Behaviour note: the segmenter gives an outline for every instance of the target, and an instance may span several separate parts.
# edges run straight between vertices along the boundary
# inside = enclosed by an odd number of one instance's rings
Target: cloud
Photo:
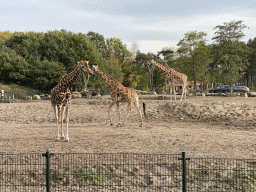
[[[123,41],[130,42],[135,41],[141,43],[140,48],[146,52],[146,50],[155,50],[157,46],[160,52],[163,46],[176,45],[184,36],[188,31],[203,31],[208,34],[207,39],[210,42],[215,33],[214,27],[233,20],[243,20],[245,25],[251,28],[244,30],[246,40],[255,36],[256,22],[255,1],[241,1],[229,0],[224,2],[214,3],[210,0],[200,1],[178,1],[174,3],[166,0],[111,0],[107,1],[103,0],[92,1],[72,0],[67,0],[63,1],[59,0],[52,1],[48,0],[42,1],[22,1],[15,0],[11,1],[2,1],[0,16],[1,30],[9,30],[13,31],[22,30],[44,31],[65,29],[69,31],[86,33],[92,31],[102,34],[105,38],[115,37],[119,38]]]

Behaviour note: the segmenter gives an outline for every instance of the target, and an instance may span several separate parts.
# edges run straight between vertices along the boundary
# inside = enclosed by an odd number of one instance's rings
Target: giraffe
[[[66,111],[66,135],[65,140],[69,142],[68,130],[69,116],[69,112],[71,104],[71,93],[69,89],[70,85],[72,85],[75,80],[77,79],[81,72],[88,73],[92,76],[93,72],[89,67],[89,64],[88,66],[89,61],[83,60],[80,61],[82,62],[78,62],[76,68],[71,72],[62,76],[61,80],[59,82],[51,91],[51,100],[52,106],[54,110],[56,123],[57,125],[57,135],[56,140],[57,142],[60,138],[59,133],[59,120],[60,118],[61,126],[61,138],[64,138],[63,125],[63,116],[65,109]]]
[[[178,72],[172,68],[171,68],[168,66],[163,65],[153,60],[155,59],[151,58],[150,58],[148,62],[145,65],[149,67],[150,65],[154,65],[161,70],[167,74],[169,80],[170,88],[170,100],[172,100],[172,92],[174,91],[175,100],[176,100],[175,87],[175,83],[181,83],[182,85],[182,94],[181,98],[181,102],[184,94],[185,100],[186,102],[186,91],[187,75],[186,75],[183,73]]]
[[[93,64],[92,69],[94,73],[98,73],[105,82],[111,89],[112,91],[111,95],[112,101],[108,109],[108,113],[110,122],[110,125],[113,125],[112,120],[110,114],[110,110],[113,105],[116,104],[117,106],[118,111],[119,115],[119,122],[117,126],[117,127],[122,126],[123,126],[125,121],[129,115],[134,104],[139,114],[141,120],[141,124],[140,127],[144,126],[143,125],[143,121],[142,116],[139,105],[139,101],[138,97],[139,91],[135,90],[134,88],[128,87],[123,86],[119,81],[115,80],[103,72],[98,66],[99,65],[94,65]],[[120,101],[121,102],[127,102],[128,104],[127,114],[123,121],[123,124],[121,121],[121,114],[119,106]],[[145,104],[143,101],[143,108],[144,114],[146,117],[145,108]]]

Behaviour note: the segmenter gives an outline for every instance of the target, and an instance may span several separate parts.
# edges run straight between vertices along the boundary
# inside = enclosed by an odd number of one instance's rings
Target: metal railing
[[[51,153],[48,151],[44,154],[0,154],[0,191],[48,191],[130,191],[203,191],[256,191],[256,167],[256,159],[232,159],[200,158],[186,158],[186,153],[178,154],[133,154],[117,153],[113,154],[107,153],[103,153],[91,154],[87,153],[83,154]]]

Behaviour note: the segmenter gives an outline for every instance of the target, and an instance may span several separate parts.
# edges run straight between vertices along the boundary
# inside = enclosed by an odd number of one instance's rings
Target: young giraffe
[[[71,103],[71,93],[69,89],[70,85],[72,85],[75,80],[77,79],[81,72],[88,73],[92,76],[93,72],[89,67],[89,64],[88,66],[89,61],[83,60],[81,60],[73,71],[67,74],[63,75],[60,81],[51,91],[51,100],[52,106],[54,110],[56,123],[57,125],[57,134],[56,141],[60,140],[59,133],[59,120],[60,118],[61,126],[61,138],[64,138],[63,125],[63,115],[66,107],[66,136],[65,141],[69,141],[68,131],[69,115],[69,111]]]
[[[185,102],[186,100],[186,91],[187,75],[186,75],[183,73],[178,72],[172,68],[169,67],[161,64],[153,60],[155,59],[151,58],[145,65],[147,66],[154,65],[161,70],[166,73],[169,79],[170,89],[170,100],[172,100],[172,92],[174,91],[175,100],[176,100],[175,87],[175,83],[181,83],[182,85],[182,94],[180,102],[181,100],[182,102],[183,95],[185,95]]]
[[[123,86],[119,81],[115,80],[109,76],[104,73],[98,66],[99,65],[93,65],[92,68],[93,72],[94,72],[98,73],[105,82],[111,89],[112,91],[111,95],[112,101],[108,109],[108,113],[110,121],[110,124],[113,125],[112,122],[112,120],[110,114],[110,110],[113,105],[116,104],[118,109],[119,115],[119,122],[117,126],[123,126],[125,121],[129,115],[131,111],[131,109],[133,105],[134,104],[138,112],[141,119],[141,123],[140,127],[142,127],[143,123],[142,115],[139,106],[138,91],[133,88]],[[119,107],[119,103],[121,102],[128,102],[128,107],[127,111],[128,113],[125,118],[122,125],[121,121],[121,113]],[[143,101],[143,108],[144,114],[146,117],[145,110],[145,104]]]

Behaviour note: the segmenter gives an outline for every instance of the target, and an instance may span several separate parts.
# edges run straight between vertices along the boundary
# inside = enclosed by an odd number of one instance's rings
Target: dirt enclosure
[[[108,97],[103,97],[102,100],[84,99],[73,99],[70,113],[69,134],[70,141],[66,142],[62,140],[55,142],[56,132],[56,127],[53,110],[49,100],[25,101],[20,101],[17,103],[0,103],[0,125],[1,129],[0,142],[0,153],[43,153],[48,149],[53,153],[63,153],[67,152],[78,153],[160,153],[176,154],[186,150],[188,157],[235,158],[256,158],[256,144],[255,140],[256,136],[255,125],[256,107],[255,102],[256,98],[232,97],[216,97],[212,96],[204,97],[188,97],[186,102],[173,101],[165,100],[157,100],[155,96],[145,96],[147,118],[144,118],[144,127],[139,127],[140,119],[134,106],[132,113],[125,123],[125,127],[116,127],[118,120],[117,109],[115,105],[112,109],[111,113],[114,122],[114,126],[110,126],[108,118],[107,109],[111,101]],[[122,120],[126,114],[126,104],[121,104]]]

